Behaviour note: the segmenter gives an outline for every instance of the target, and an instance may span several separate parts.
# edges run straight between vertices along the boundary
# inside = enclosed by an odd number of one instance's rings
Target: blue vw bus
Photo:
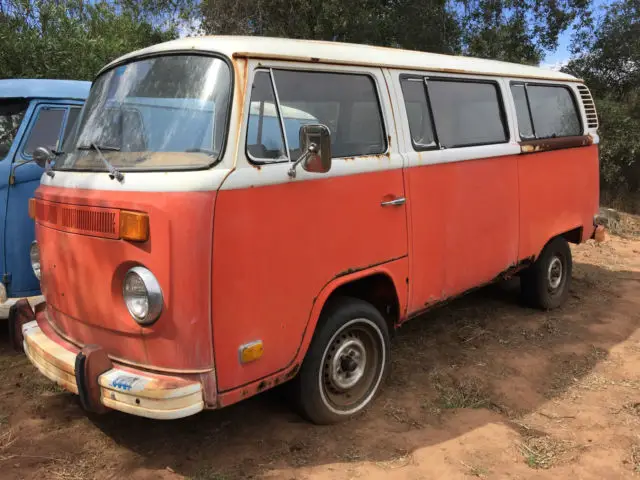
[[[65,138],[73,129],[90,88],[90,82],[58,80],[37,80],[11,79],[0,81],[0,318],[7,318],[10,306],[19,298],[30,297],[30,301],[37,304],[40,292],[39,281],[32,269],[30,259],[30,245],[34,237],[34,225],[28,214],[28,200],[38,185],[43,169],[36,164],[33,157],[35,149],[42,146],[54,151],[60,150]]]

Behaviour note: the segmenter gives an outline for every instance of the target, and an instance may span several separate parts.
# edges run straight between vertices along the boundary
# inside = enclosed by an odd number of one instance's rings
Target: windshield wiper
[[[77,146],[77,150],[92,150],[96,151],[99,157],[108,169],[110,178],[118,180],[121,183],[124,179],[124,174],[121,172],[110,163],[103,154],[101,150],[110,151],[121,151],[118,147],[105,146],[99,147],[93,142],[88,145]]]

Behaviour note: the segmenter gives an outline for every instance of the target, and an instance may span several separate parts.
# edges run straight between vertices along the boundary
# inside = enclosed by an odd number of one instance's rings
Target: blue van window
[[[54,150],[58,148],[58,142],[60,137],[63,121],[66,113],[66,109],[44,107],[40,109],[36,121],[31,130],[27,141],[23,150],[23,154],[27,156],[31,156],[34,150],[38,147],[44,147]]]
[[[0,102],[0,161],[7,155],[10,150],[21,123],[25,112],[28,106],[28,102],[18,101],[11,101],[7,102]]]

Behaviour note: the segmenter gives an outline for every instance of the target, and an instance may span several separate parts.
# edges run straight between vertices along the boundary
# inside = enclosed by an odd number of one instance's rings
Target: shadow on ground
[[[389,462],[416,449],[448,440],[493,421],[511,424],[520,416],[559,396],[608,356],[609,349],[628,338],[638,327],[640,318],[640,273],[628,271],[613,271],[589,264],[574,265],[574,279],[569,302],[559,310],[544,313],[519,306],[517,280],[481,289],[407,323],[399,330],[393,342],[392,369],[382,393],[368,411],[348,423],[326,427],[310,425],[293,413],[286,399],[286,388],[270,391],[236,405],[174,422],[153,421],[117,413],[87,417],[71,394],[56,392],[43,397],[27,396],[19,405],[34,414],[44,429],[60,429],[60,441],[65,443],[64,427],[80,423],[87,438],[68,439],[69,448],[80,452],[93,451],[114,444],[133,453],[118,457],[118,468],[122,473],[133,468],[165,469],[196,478],[247,478],[272,469],[358,461]],[[0,356],[8,355],[7,336],[3,329]],[[7,413],[15,424],[23,417],[14,412]],[[37,375],[29,365],[24,376]],[[10,378],[18,384],[21,378]]]

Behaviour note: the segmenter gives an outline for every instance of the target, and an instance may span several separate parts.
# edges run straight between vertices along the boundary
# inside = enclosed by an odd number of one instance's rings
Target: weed
[[[528,466],[534,469],[548,469],[560,460],[561,456],[569,450],[570,446],[569,442],[561,441],[548,436],[541,436],[537,437],[527,437],[520,445],[520,449]]]
[[[474,408],[485,408],[491,405],[490,399],[485,389],[476,378],[466,378],[458,381],[454,379],[450,385],[443,385],[439,383],[435,385],[439,395],[438,402],[442,409]]]
[[[640,444],[634,444],[631,449],[631,459],[632,469],[633,469],[635,473],[640,473]]]

